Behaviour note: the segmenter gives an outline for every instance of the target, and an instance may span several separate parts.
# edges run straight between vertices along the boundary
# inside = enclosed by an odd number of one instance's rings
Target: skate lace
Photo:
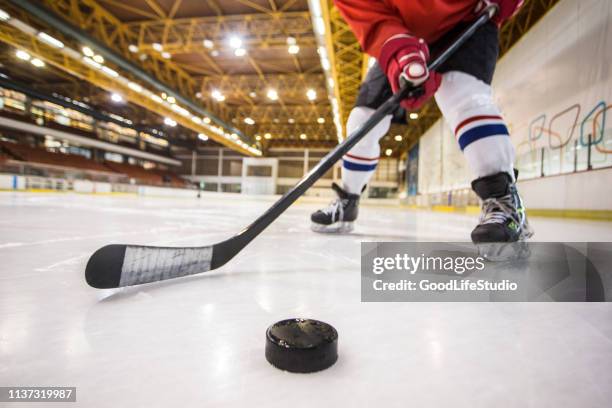
[[[522,225],[522,221],[519,217],[518,211],[513,207],[515,206],[512,194],[507,195],[499,198],[489,198],[484,200],[482,206],[482,214],[480,218],[480,224],[498,223],[501,224],[510,219],[517,223],[517,225]]]
[[[491,198],[483,200],[482,209],[482,213],[480,217],[480,224],[499,223],[501,224],[510,219],[517,224],[520,229],[520,239],[526,239],[533,236],[534,232],[527,219],[523,210],[519,211],[518,209],[523,207],[521,200],[517,197],[518,202],[516,204],[512,195],[507,195],[500,198]]]
[[[346,205],[346,200],[338,198],[331,202],[327,207],[322,210],[323,212],[332,216],[332,223],[343,218],[343,206]]]

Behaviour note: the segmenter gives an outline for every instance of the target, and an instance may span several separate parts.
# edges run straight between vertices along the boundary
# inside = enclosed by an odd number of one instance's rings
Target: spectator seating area
[[[127,176],[132,179],[134,179],[144,184],[151,184],[156,185],[163,184],[163,180],[161,176],[157,174],[152,171],[147,170],[142,167],[123,163],[119,163],[107,161],[106,160],[105,165],[113,171],[117,173],[125,174]]]
[[[171,172],[158,170],[154,170],[155,172],[161,176],[164,183],[164,184],[168,184],[174,187],[183,187],[186,185],[186,181],[182,178],[176,174]]]
[[[58,153],[52,153],[43,148],[33,147],[25,145],[5,142],[0,142],[3,149],[20,161],[76,168],[86,170],[105,172],[111,172],[108,168],[94,161],[78,155]]]
[[[163,184],[178,187],[185,187],[185,181],[177,175],[172,172],[154,169],[155,170],[147,170],[139,166],[122,163],[108,162],[108,161],[104,164],[109,168],[118,173],[124,174],[145,184],[159,185]]]
[[[186,187],[186,182],[177,175],[169,171],[159,170],[147,170],[140,166],[106,161],[101,163],[86,158],[82,156],[72,154],[54,153],[42,148],[29,146],[27,145],[0,141],[0,163],[9,159],[18,160],[23,162],[65,167],[88,171],[102,172],[112,174],[120,174],[136,180],[138,184],[159,185],[170,185],[176,187]]]

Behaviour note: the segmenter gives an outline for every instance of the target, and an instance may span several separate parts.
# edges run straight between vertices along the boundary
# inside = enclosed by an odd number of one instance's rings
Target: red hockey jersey
[[[460,22],[471,19],[479,0],[335,0],[335,4],[352,29],[363,49],[368,54],[378,59],[382,44],[393,35],[407,33],[424,39],[429,44],[434,42]]]

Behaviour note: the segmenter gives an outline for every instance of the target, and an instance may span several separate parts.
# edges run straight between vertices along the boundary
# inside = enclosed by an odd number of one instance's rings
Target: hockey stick
[[[91,256],[86,267],[85,275],[88,285],[97,288],[114,288],[141,284],[197,274],[221,267],[237,254],[279,216],[387,115],[391,114],[403,99],[411,95],[416,89],[404,85],[399,91],[382,104],[363,125],[329,153],[299,182],[250,225],[232,238],[209,246],[199,247],[159,247],[135,245],[108,245],[99,249]],[[429,64],[429,70],[435,70],[453,53],[472,36],[474,32],[488,21],[495,11],[495,6],[489,6],[452,44]]]

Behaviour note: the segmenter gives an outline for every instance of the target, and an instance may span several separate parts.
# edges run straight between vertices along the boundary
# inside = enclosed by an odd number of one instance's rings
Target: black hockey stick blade
[[[87,283],[91,286],[97,288],[113,288],[136,285],[190,275],[211,270],[211,264],[213,247],[194,247],[188,248],[158,247],[131,245],[118,245],[114,244],[105,246],[99,249],[91,256],[86,267],[85,275]]]
[[[94,288],[115,288],[159,281],[196,274],[219,268],[235,256],[279,216],[387,115],[392,113],[403,99],[411,95],[414,89],[406,86],[381,105],[365,123],[331,151],[299,182],[250,225],[241,232],[229,239],[210,246],[198,247],[159,247],[135,245],[108,245],[96,251],[90,258],[86,267],[85,275],[87,283]],[[435,70],[455,51],[480,27],[488,21],[495,11],[494,7],[490,6],[445,50],[429,64],[429,70]]]

